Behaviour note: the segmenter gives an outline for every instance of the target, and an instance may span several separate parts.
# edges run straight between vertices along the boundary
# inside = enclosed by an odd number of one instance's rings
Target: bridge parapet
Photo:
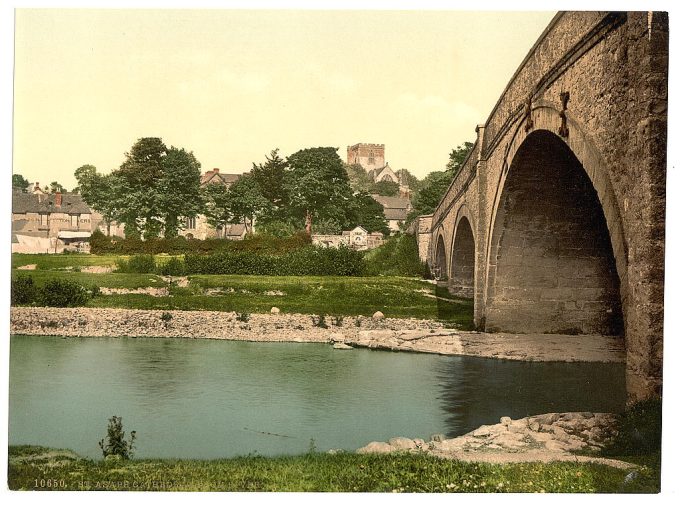
[[[529,52],[513,76],[487,119],[484,136],[482,157],[487,158],[514,123],[522,118],[526,109],[531,107],[531,100],[547,88],[565,72],[573,63],[611,31],[626,21],[627,13],[581,12],[561,12],[556,15]]]

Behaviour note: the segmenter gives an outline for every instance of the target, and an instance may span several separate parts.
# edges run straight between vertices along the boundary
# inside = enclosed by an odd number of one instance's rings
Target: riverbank
[[[447,329],[442,322],[431,320],[392,318],[377,318],[362,316],[326,317],[323,325],[317,316],[298,314],[241,314],[233,312],[207,311],[172,311],[131,309],[11,307],[10,318],[10,334],[51,335],[70,337],[142,337],[165,338],[200,338],[247,341],[325,343],[340,344],[338,348],[364,347],[374,349],[485,357],[511,360],[546,361],[625,362],[624,339],[597,335],[494,334]]]
[[[356,454],[346,453],[324,454],[311,451],[303,455],[268,458],[256,456],[214,460],[164,460],[94,461],[82,458],[70,451],[30,446],[11,446],[9,450],[8,487],[12,490],[70,491],[85,490],[134,491],[230,491],[303,492],[407,492],[448,493],[452,492],[611,493],[655,493],[659,491],[659,467],[643,465],[634,471],[600,464],[570,462],[489,464],[467,462],[434,457],[426,454],[397,453],[391,454]]]

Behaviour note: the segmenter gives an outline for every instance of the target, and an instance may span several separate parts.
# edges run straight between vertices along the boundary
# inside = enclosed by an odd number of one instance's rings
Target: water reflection
[[[625,406],[626,397],[625,386],[625,368],[624,364],[588,363],[558,363],[520,362],[468,357],[453,357],[439,364],[437,375],[439,379],[439,398],[447,419],[447,436],[458,436],[484,424],[496,424],[501,416],[508,416],[514,419],[542,413],[574,411],[621,412]]]
[[[102,437],[110,415],[122,415],[126,428],[137,430],[139,457],[174,457],[213,458],[255,453],[271,455],[306,452],[312,437],[320,451],[336,448],[353,450],[373,440],[385,440],[395,436],[426,437],[433,433],[460,434],[484,423],[496,422],[502,414],[513,417],[558,410],[619,410],[625,401],[623,365],[526,363],[369,350],[335,351],[331,346],[312,344],[234,342],[184,339],[138,339],[110,338],[72,339],[13,336],[10,361],[10,442],[71,448],[88,457],[100,457],[97,441]]]

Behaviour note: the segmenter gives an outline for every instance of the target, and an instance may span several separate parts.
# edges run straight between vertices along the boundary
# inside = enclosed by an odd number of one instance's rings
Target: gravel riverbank
[[[338,349],[361,347],[398,351],[422,352],[449,355],[464,355],[528,361],[576,361],[623,362],[625,358],[623,339],[596,335],[543,335],[535,334],[519,335],[470,332],[444,328],[442,323],[431,320],[360,317],[346,316],[339,321],[330,317],[326,318],[327,329],[314,324],[319,320],[311,315],[293,314],[254,314],[244,317],[232,312],[198,311],[170,311],[129,309],[12,307],[10,318],[10,334],[51,335],[70,337],[124,337],[201,338],[249,341],[339,343]]]

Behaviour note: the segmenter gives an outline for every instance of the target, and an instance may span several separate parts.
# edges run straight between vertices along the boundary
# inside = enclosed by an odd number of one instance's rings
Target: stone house
[[[312,234],[312,244],[328,247],[337,247],[344,245],[356,250],[366,250],[378,247],[383,244],[383,234],[379,232],[368,233],[367,230],[360,226],[356,226],[353,230],[343,231],[341,235],[321,234]]]
[[[97,228],[99,222],[93,212],[77,193],[58,193],[46,194],[37,183],[32,193],[25,193],[20,190],[13,190],[12,197],[12,252],[33,253],[58,253],[67,250],[89,252],[89,239],[93,230]]]
[[[198,216],[185,218],[184,229],[179,232],[181,236],[203,240],[209,238],[224,238],[232,240],[240,240],[244,238],[246,233],[244,224],[232,224],[228,225],[224,228],[220,227],[216,228],[210,225],[205,215],[196,215]],[[201,176],[200,183],[202,188],[210,184],[221,184],[228,188],[240,177],[240,174],[234,174],[220,173],[220,168],[215,168],[206,172]]]
[[[385,196],[375,194],[370,195],[383,206],[384,213],[391,233],[394,233],[400,230],[400,226],[405,222],[408,214],[411,211],[412,207],[410,200],[407,196]]]

